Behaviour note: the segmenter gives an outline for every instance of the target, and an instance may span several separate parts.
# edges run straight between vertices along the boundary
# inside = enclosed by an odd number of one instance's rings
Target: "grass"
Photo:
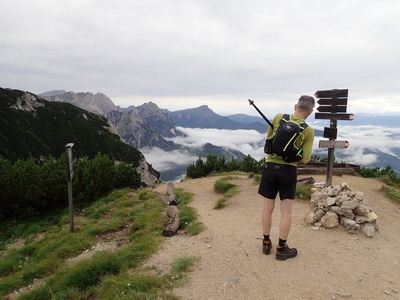
[[[386,185],[382,187],[384,191],[385,191],[389,198],[393,200],[398,203],[400,203],[400,190],[399,188],[391,187]]]
[[[238,192],[237,186],[229,182],[229,180],[231,180],[235,178],[231,176],[225,176],[227,177],[223,177],[215,182],[214,185],[214,191],[218,193],[223,193],[224,195],[220,198],[217,201],[217,203],[215,207],[217,209],[221,209],[225,207],[226,205],[226,201],[236,195]]]
[[[192,268],[198,259],[194,257],[184,256],[185,257],[176,258],[172,264],[172,272],[171,270],[172,275],[172,279],[180,285],[184,284],[185,280],[186,274],[192,270]]]
[[[10,221],[5,223],[5,235],[0,240],[3,246],[22,237],[26,242],[19,248],[6,251],[0,262],[0,299],[22,287],[32,285],[36,279],[45,279],[45,283],[21,295],[18,299],[86,299],[90,298],[101,299],[157,299],[168,293],[171,299],[175,299],[171,291],[190,269],[195,261],[185,257],[177,260],[171,268],[171,273],[160,277],[141,269],[141,263],[158,249],[163,239],[161,232],[164,225],[167,221],[162,203],[154,193],[144,190],[137,192],[127,189],[114,191],[86,208],[81,208],[75,216],[75,233],[69,232],[68,211],[33,221]],[[116,233],[122,228],[127,228],[127,223],[131,227],[122,246],[111,251],[97,251],[92,257],[73,263],[66,263],[69,258],[75,257],[92,249],[101,238],[110,239],[104,235]],[[197,221],[197,213],[187,205],[191,200],[191,195],[180,190],[176,193],[180,203],[182,218],[185,222],[183,226],[189,233],[196,234],[202,230],[202,224]]]
[[[179,216],[181,222],[180,229],[186,230],[189,234],[196,235],[200,233],[204,228],[203,224],[197,221],[198,214],[196,210],[188,205],[192,200],[193,195],[187,192],[182,189],[177,188],[173,190],[176,196],[177,194],[179,206],[180,209]]]
[[[311,189],[313,188],[313,185],[297,185],[296,190],[296,198],[301,199],[310,200],[313,193]]]

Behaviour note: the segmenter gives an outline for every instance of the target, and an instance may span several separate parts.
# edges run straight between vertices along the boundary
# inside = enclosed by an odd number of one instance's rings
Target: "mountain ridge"
[[[112,129],[106,118],[82,109],[72,104],[60,102],[50,102],[32,93],[18,90],[0,88],[0,153],[4,158],[12,160],[25,159],[31,157],[38,159],[43,156],[51,155],[57,157],[65,151],[65,145],[70,142],[74,143],[74,157],[87,157],[92,158],[100,152],[109,155],[117,160],[123,161],[135,167],[146,184],[151,185],[159,181],[160,174],[149,165],[140,151],[124,143]]]

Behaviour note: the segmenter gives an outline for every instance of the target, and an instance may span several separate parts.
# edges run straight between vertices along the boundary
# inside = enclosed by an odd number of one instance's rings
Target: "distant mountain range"
[[[95,94],[91,93],[77,93],[60,90],[42,93],[38,95],[52,102],[66,102],[107,118],[114,129],[126,143],[138,149],[151,148],[159,148],[165,151],[169,151],[178,150],[190,152],[194,156],[207,156],[208,153],[213,153],[221,157],[224,156],[228,161],[233,157],[239,160],[243,159],[245,155],[239,151],[216,146],[209,143],[200,148],[194,149],[181,146],[169,140],[171,138],[185,136],[177,127],[200,128],[237,129],[252,129],[263,133],[267,131],[267,126],[260,122],[243,123],[232,120],[227,117],[223,117],[216,114],[205,105],[198,108],[173,112],[161,109],[155,104],[151,102],[135,107],[121,108],[117,106],[106,96],[100,93]],[[178,167],[179,171],[172,169],[161,174],[161,180],[166,181],[173,180],[177,173],[184,174],[187,168]]]
[[[67,92],[63,90],[58,90],[31,96],[54,102],[65,102],[79,107],[102,117],[109,131],[118,134],[125,143],[140,151],[158,148],[168,152],[178,151],[187,153],[193,157],[205,157],[209,152],[222,156],[229,160],[233,157],[240,160],[244,158],[247,153],[243,153],[237,150],[213,145],[209,143],[197,148],[189,148],[173,142],[176,138],[185,138],[185,134],[179,128],[190,128],[232,130],[254,130],[264,135],[269,127],[261,117],[242,114],[223,116],[216,114],[206,105],[195,108],[176,111],[170,111],[166,109],[160,109],[155,103],[149,102],[139,106],[131,106],[127,108],[118,107],[106,95],[99,93],[83,93]],[[397,117],[391,116],[383,116],[363,115],[362,117],[357,116],[356,120],[352,121],[351,125],[371,125],[375,124],[390,127],[394,127]],[[185,174],[186,166],[175,166],[171,163],[171,168],[161,173],[161,181],[171,181]],[[384,153],[377,153],[375,150],[374,154],[379,156],[378,165],[384,166],[389,165],[395,165],[395,171],[400,173],[396,166],[400,165],[398,157]],[[323,136],[322,130],[316,130],[316,136]],[[261,139],[257,147],[264,143]],[[324,151],[316,151],[320,154]]]
[[[261,119],[249,117],[245,118],[241,114],[242,118],[238,117],[238,115],[224,117],[213,112],[206,104],[197,108],[181,110],[172,112],[167,110],[164,110],[175,124],[178,126],[190,128],[207,128],[226,129],[235,130],[239,129],[256,130],[261,133],[265,133],[269,126]]]

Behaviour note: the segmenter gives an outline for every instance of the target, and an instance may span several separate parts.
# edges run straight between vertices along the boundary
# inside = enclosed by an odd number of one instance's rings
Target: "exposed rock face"
[[[47,92],[39,95],[49,100],[59,102],[64,102],[72,104],[81,108],[102,116],[107,116],[107,113],[114,110],[123,110],[114,104],[109,97],[101,93],[94,94],[87,92],[84,93],[80,92],[81,93],[69,92],[61,93],[61,91],[55,91],[53,96],[51,92]],[[51,94],[52,96],[47,96]]]
[[[123,141],[137,149],[141,149],[147,147],[157,147],[167,151],[178,149],[178,145],[165,139],[185,135],[174,127],[176,127],[172,120],[155,103],[149,102],[137,107],[131,106],[125,109],[115,105],[110,98],[103,94],[99,93],[79,93],[71,92],[55,91],[41,94],[42,96],[51,101],[66,102],[107,118],[117,134],[120,135]]]
[[[130,107],[129,110],[120,112],[118,111],[110,111],[107,116],[115,126],[119,134],[126,143],[138,149],[149,147],[158,147],[167,151],[176,149],[179,147],[172,142],[165,139],[166,138],[184,135],[179,131],[175,130],[175,125],[166,114],[161,111],[156,104],[150,102],[137,107]]]
[[[341,225],[351,234],[357,234],[361,229],[368,237],[372,237],[378,228],[377,221],[378,216],[367,205],[362,192],[353,190],[345,183],[332,187],[326,187],[319,191],[314,192],[311,198],[311,209],[305,217],[305,221],[309,224],[326,228],[332,228]]]
[[[145,158],[143,156],[143,158],[140,162],[139,166],[136,169],[140,175],[141,177],[142,182],[149,186],[153,186],[160,183],[160,182],[159,178],[152,173],[149,169],[149,165]]]
[[[12,108],[19,110],[30,111],[34,111],[39,107],[43,107],[45,106],[43,102],[40,101],[39,102],[37,96],[28,92],[24,92],[22,96],[18,98],[15,104],[10,106]]]

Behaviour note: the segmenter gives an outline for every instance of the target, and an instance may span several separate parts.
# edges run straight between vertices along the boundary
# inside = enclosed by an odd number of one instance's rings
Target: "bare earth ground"
[[[378,216],[379,231],[370,239],[360,232],[358,236],[349,235],[342,227],[331,229],[316,229],[304,223],[304,217],[310,208],[307,200],[295,200],[293,211],[293,225],[288,241],[289,246],[297,248],[299,252],[298,257],[284,261],[277,261],[274,254],[264,255],[261,250],[262,234],[260,218],[263,200],[257,192],[258,186],[248,176],[238,176],[232,182],[238,186],[240,192],[234,197],[228,200],[226,207],[220,210],[214,209],[216,202],[221,196],[213,191],[214,182],[221,177],[209,177],[195,180],[187,179],[174,185],[194,195],[191,206],[197,209],[200,220],[207,228],[197,236],[191,236],[180,233],[170,238],[166,238],[161,249],[146,264],[150,266],[155,266],[161,270],[169,268],[173,260],[178,257],[190,256],[199,258],[185,284],[175,289],[173,293],[185,300],[194,299],[350,299],[400,299],[400,206],[387,198],[381,190],[382,183],[374,179],[368,179],[345,175],[341,177],[333,176],[333,185],[347,182],[351,188],[364,193],[367,203]],[[271,237],[275,248],[278,239],[279,201],[276,201]],[[166,184],[161,184],[153,189],[164,194],[167,189]],[[313,175],[316,182],[326,181],[325,175]]]

